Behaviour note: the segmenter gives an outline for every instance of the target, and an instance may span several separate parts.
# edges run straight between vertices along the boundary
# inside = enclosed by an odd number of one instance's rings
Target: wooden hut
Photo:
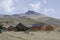
[[[15,28],[18,30],[16,31],[25,31],[29,29],[29,27],[26,27],[23,23],[19,23]]]
[[[41,30],[55,30],[55,26],[51,25],[45,25],[41,27]]]
[[[13,27],[12,25],[7,28],[9,32],[10,31],[15,31],[15,27]]]
[[[30,30],[41,30],[41,28],[43,25],[47,25],[44,23],[35,23],[37,24],[33,24],[31,28],[30,26]]]
[[[36,23],[31,26],[33,27],[30,27],[30,30],[55,30],[57,28],[53,25],[49,25],[44,23],[39,22],[41,23]]]

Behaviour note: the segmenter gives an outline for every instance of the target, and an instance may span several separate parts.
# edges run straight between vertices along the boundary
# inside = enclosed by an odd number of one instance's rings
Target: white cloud
[[[55,13],[55,10],[53,9],[50,10],[54,13]]]
[[[33,10],[38,12],[41,6],[41,2],[36,2],[38,3],[31,3],[30,5],[33,9]]]
[[[46,9],[44,9],[44,13],[47,13],[49,11]]]
[[[44,2],[42,3],[47,4],[47,1],[45,0],[42,1]]]
[[[0,8],[1,8],[5,11],[9,13],[12,12],[15,8],[13,5],[13,0],[3,0],[0,4]]]
[[[46,8],[45,10],[44,8],[44,13],[55,13],[55,10],[52,8]]]

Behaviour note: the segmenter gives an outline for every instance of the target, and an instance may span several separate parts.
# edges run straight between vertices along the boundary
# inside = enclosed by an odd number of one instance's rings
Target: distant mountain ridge
[[[32,19],[37,20],[35,21],[46,23],[51,25],[60,26],[60,20],[58,19],[54,19],[56,18],[49,17],[40,13],[32,11],[28,10],[30,11],[28,11],[24,13],[19,14],[7,15],[0,15],[0,18],[10,18],[8,19],[13,18],[21,18],[19,17],[25,18],[27,18],[30,19],[28,18]]]
[[[28,10],[27,12],[18,14],[8,15],[0,15],[1,18],[6,18],[4,17],[9,18],[13,18],[11,17],[15,18],[20,17],[25,17],[35,19],[36,17],[36,19],[41,17],[46,15],[43,15],[40,13]]]

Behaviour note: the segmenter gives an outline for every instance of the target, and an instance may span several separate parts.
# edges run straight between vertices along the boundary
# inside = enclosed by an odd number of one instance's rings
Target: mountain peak
[[[33,11],[29,10],[25,13],[28,14],[40,14],[40,13]]]

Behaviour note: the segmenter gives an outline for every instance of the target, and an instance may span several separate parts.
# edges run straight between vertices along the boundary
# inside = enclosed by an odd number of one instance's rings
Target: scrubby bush
[[[2,31],[3,29],[3,24],[0,24],[0,33],[2,33],[1,29]]]
[[[0,28],[2,31],[3,27],[3,24],[0,24]]]

